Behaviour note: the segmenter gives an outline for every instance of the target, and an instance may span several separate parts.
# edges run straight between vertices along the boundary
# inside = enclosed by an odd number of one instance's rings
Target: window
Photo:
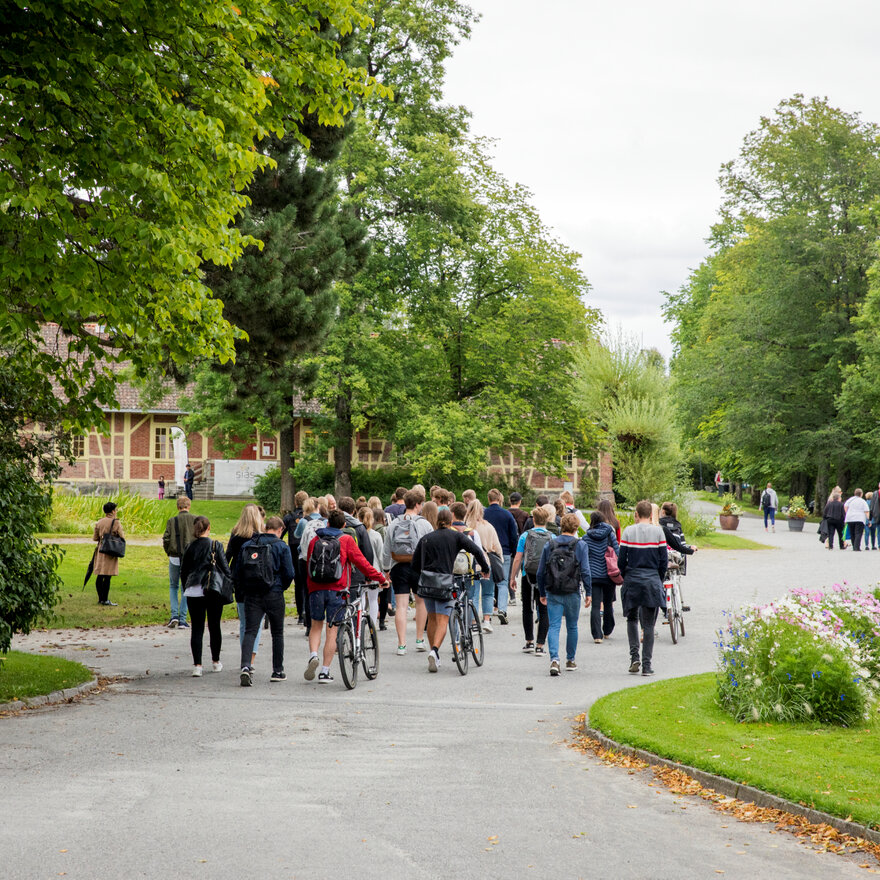
[[[276,441],[262,440],[261,442],[262,458],[276,458]]]
[[[156,427],[154,430],[154,459],[159,460],[173,460],[173,447],[171,435],[171,429],[168,427]]]
[[[75,435],[71,437],[71,453],[73,457],[77,459],[85,457],[86,441],[86,437],[82,435]]]
[[[567,470],[572,470],[575,466],[575,457],[574,450],[572,450],[563,454],[563,467]]]

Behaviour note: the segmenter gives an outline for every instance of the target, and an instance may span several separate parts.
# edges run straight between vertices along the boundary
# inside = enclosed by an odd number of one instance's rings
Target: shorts
[[[441,600],[425,598],[424,602],[428,614],[441,614],[448,617],[453,613],[454,605],[454,600]]]
[[[312,621],[322,621],[326,619],[330,626],[338,625],[342,621],[344,608],[346,603],[341,590],[322,589],[314,591],[309,594],[309,606]]]
[[[412,566],[408,563],[396,563],[389,572],[392,589],[395,595],[409,595],[410,592],[415,592],[418,584],[418,577],[413,571]]]

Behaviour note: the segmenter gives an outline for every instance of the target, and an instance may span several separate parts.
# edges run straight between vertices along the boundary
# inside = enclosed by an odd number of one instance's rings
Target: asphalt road
[[[269,684],[268,652],[260,654],[254,688],[240,688],[237,673],[237,625],[225,626],[224,671],[191,678],[187,633],[156,628],[65,633],[41,632],[14,641],[17,649],[57,652],[128,680],[83,701],[0,719],[0,770],[7,806],[0,827],[0,878],[313,878],[505,878],[550,875],[556,878],[679,878],[772,876],[782,878],[865,876],[854,861],[814,852],[768,826],[739,823],[701,803],[646,784],[647,774],[630,775],[565,747],[573,717],[604,693],[644,683],[627,672],[628,656],[623,625],[602,645],[593,644],[582,612],[578,671],[550,679],[547,659],[521,654],[522,635],[516,607],[511,624],[486,637],[486,665],[461,678],[445,653],[439,674],[428,674],[425,654],[394,655],[395,633],[383,633],[381,675],[348,693],[340,682],[322,686],[302,679],[307,651],[301,628],[290,622],[286,630],[287,683]],[[840,580],[867,585],[878,581],[880,552],[829,552],[821,547],[811,526],[802,534],[789,533],[783,524],[765,539],[776,549],[763,551],[705,551],[697,554],[686,579],[687,637],[674,647],[665,628],[660,629],[654,658],[659,679],[714,669],[713,635],[722,609],[777,596],[790,586],[830,584]],[[740,533],[764,541],[761,521],[743,519]]]

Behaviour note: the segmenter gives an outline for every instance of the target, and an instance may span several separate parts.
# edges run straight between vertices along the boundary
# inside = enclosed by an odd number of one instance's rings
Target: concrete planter
[[[723,530],[730,530],[732,531],[737,529],[739,524],[739,516],[733,515],[728,515],[720,514],[719,516],[721,528]]]

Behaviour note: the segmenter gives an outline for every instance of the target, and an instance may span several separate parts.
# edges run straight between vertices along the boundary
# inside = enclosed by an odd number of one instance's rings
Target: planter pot
[[[733,515],[728,515],[720,514],[719,516],[721,528],[723,530],[737,530],[739,523],[739,516]]]
[[[805,519],[803,518],[790,517],[788,520],[788,530],[802,532],[804,527]]]

